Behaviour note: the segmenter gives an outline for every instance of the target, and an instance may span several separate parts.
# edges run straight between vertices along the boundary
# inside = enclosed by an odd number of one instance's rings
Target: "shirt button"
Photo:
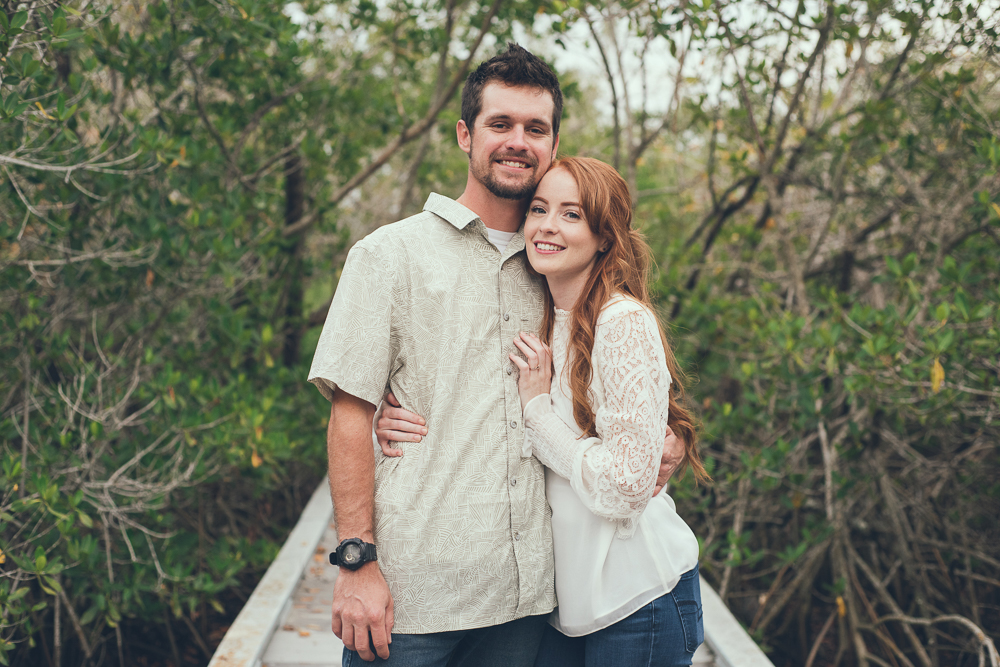
[[[512,367],[508,366],[506,372],[508,375],[512,375],[513,371]]]
[[[511,421],[510,424],[511,428],[516,428],[517,426],[517,422],[515,421]]]
[[[509,313],[505,313],[503,316],[504,321],[509,321],[510,317]]]
[[[515,541],[519,541],[520,537],[520,536],[519,532],[515,532],[514,535],[514,537]]]
[[[516,478],[512,478],[510,482],[511,486],[516,486],[517,482],[517,480]]]

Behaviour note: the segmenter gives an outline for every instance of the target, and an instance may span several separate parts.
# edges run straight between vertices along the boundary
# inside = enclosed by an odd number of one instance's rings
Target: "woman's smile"
[[[544,242],[537,242],[534,244],[537,251],[542,254],[549,254],[559,252],[566,249],[564,247],[552,243]]]

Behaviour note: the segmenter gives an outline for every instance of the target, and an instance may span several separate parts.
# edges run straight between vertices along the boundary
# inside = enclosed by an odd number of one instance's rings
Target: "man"
[[[432,193],[421,214],[382,228],[357,243],[350,252],[314,358],[310,379],[332,403],[328,432],[329,476],[341,546],[333,558],[341,567],[334,591],[333,630],[345,643],[344,664],[377,658],[393,665],[532,665],[547,615],[555,605],[551,535],[542,468],[537,459],[521,457],[523,430],[514,369],[506,357],[520,331],[537,331],[542,316],[542,283],[527,270],[521,224],[533,191],[556,155],[563,98],[555,74],[541,60],[514,44],[470,74],[462,94],[462,118],[457,125],[458,144],[469,156],[468,184],[457,202]],[[376,404],[390,390],[405,408],[428,418],[422,441],[400,443],[403,457],[386,457],[372,448],[371,429]]]

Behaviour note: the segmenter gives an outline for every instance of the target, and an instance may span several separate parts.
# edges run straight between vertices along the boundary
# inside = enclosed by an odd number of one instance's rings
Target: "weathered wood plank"
[[[332,513],[332,504],[325,480],[316,490],[284,545],[223,639],[209,663],[209,667],[259,667],[265,648],[292,601],[292,594],[323,535],[327,531]]]
[[[774,667],[773,664],[733,615],[713,588],[702,578],[701,587],[706,644],[714,652],[717,667]]]

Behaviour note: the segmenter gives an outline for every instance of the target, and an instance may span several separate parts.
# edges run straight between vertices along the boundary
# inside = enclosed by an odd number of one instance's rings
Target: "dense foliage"
[[[716,483],[704,488],[680,479],[672,491],[703,543],[703,571],[779,665],[970,665],[997,657],[989,639],[1000,631],[1000,452],[997,417],[1000,383],[1000,104],[996,2],[680,3],[341,2],[285,4],[251,0],[0,2],[0,562],[0,664],[203,664],[322,474],[325,404],[302,380],[347,246],[373,227],[412,211],[431,188],[455,195],[465,177],[465,158],[453,145],[457,89],[467,70],[516,29],[532,31],[527,45],[559,63],[566,53],[592,53],[600,76],[561,66],[569,98],[561,148],[608,159],[626,174],[661,268],[657,288],[682,361],[697,380],[691,392],[704,420],[703,441]]]
[[[447,26],[425,31],[422,14],[405,2],[377,8],[365,2],[298,7],[296,23],[272,2],[142,2],[3,3],[0,13],[2,69],[0,161],[4,181],[0,207],[0,465],[0,664],[133,664],[144,640],[181,663],[189,646],[202,663],[211,652],[211,617],[230,617],[277,549],[324,468],[323,400],[303,382],[309,360],[300,343],[310,324],[304,282],[311,266],[303,247],[310,229],[329,233],[318,247],[335,256],[347,239],[336,231],[336,205],[406,143],[423,135],[462,80],[475,49],[463,58],[438,57],[439,45],[455,38],[472,47],[490,24],[502,36],[514,10],[497,11],[500,4],[439,7]]]

